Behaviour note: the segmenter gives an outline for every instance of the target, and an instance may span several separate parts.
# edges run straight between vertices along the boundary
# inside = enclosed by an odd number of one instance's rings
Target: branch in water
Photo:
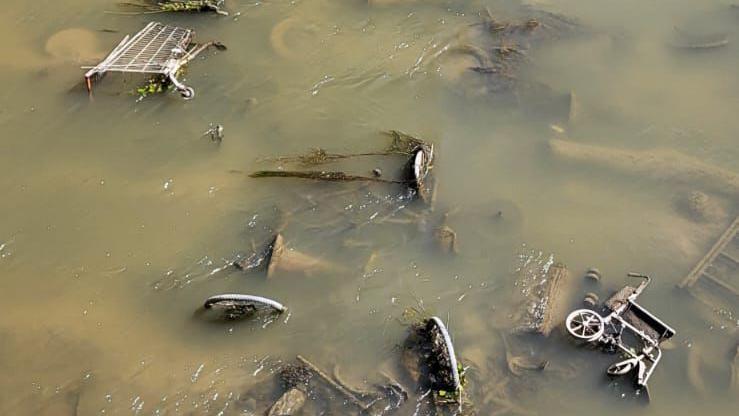
[[[280,177],[285,177],[338,182],[361,181],[368,181],[398,184],[407,184],[407,181],[390,180],[379,178],[353,175],[349,175],[343,172],[337,171],[275,171],[264,170],[260,171],[256,171],[248,176],[255,178]]]
[[[258,159],[261,162],[265,161],[284,162],[298,162],[306,166],[313,165],[317,165],[334,162],[339,160],[357,157],[379,156],[400,155],[409,155],[420,146],[427,145],[424,141],[394,129],[383,133],[392,139],[391,143],[384,149],[380,151],[346,154],[328,153],[325,149],[319,148],[312,149],[307,153],[302,155],[288,156],[282,156]]]
[[[350,154],[335,154],[326,152],[324,149],[317,148],[304,155],[290,156],[283,156],[259,159],[258,161],[290,162],[299,162],[304,165],[316,165],[333,162],[338,160],[356,157],[379,156],[383,156],[392,154],[394,153],[382,152],[373,152]]]

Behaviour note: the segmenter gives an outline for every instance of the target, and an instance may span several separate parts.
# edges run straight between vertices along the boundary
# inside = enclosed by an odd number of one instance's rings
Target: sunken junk
[[[282,234],[278,232],[262,252],[257,252],[246,258],[238,261],[233,262],[233,266],[240,270],[247,271],[258,269],[266,269],[267,278],[271,278],[280,273],[291,273],[302,274],[306,276],[312,276],[320,272],[334,271],[341,270],[340,266],[330,262],[293,249],[289,249]]]
[[[432,144],[396,130],[391,130],[385,133],[392,138],[390,145],[378,151],[350,154],[342,154],[330,153],[320,148],[311,150],[308,154],[295,156],[285,156],[265,159],[280,162],[295,162],[305,166],[316,166],[358,157],[379,156],[400,156],[406,159],[398,179],[387,179],[382,177],[382,170],[374,169],[370,176],[349,174],[343,171],[315,170],[262,170],[251,173],[249,177],[258,178],[294,178],[333,182],[375,182],[393,184],[400,184],[406,186],[411,195],[428,204],[432,203],[435,190],[435,183],[430,172],[433,167],[434,159],[434,148]]]
[[[94,83],[110,72],[133,73],[146,74],[150,76],[145,86],[138,90],[139,94],[144,95],[167,91],[173,88],[185,99],[192,99],[195,95],[194,89],[186,85],[178,79],[187,64],[194,59],[207,48],[213,46],[220,50],[225,50],[225,46],[217,42],[210,42],[203,44],[198,44],[193,41],[194,34],[192,30],[179,27],[166,25],[156,22],[151,22],[133,36],[127,35],[110,53],[103,61],[88,70],[85,74],[85,81],[88,92],[92,93]]]
[[[592,309],[579,309],[570,313],[566,320],[566,328],[571,336],[580,341],[598,346],[608,352],[623,354],[624,359],[613,364],[607,370],[607,374],[612,377],[632,375],[636,389],[644,392],[647,399],[649,398],[647,383],[661,359],[662,355],[660,344],[674,336],[676,331],[636,302],[636,300],[650,282],[650,277],[641,274],[629,273],[630,277],[644,278],[643,282],[638,287],[626,286],[606,301],[603,309],[604,315]],[[632,342],[638,345],[628,345],[624,335]]]
[[[276,301],[265,297],[242,294],[222,294],[209,297],[204,303],[203,310],[217,310],[222,313],[223,317],[230,320],[239,319],[243,317],[251,316],[257,313],[271,314],[275,313],[280,314],[287,310],[287,307]]]
[[[729,316],[733,316],[736,312],[739,296],[739,286],[736,282],[739,275],[739,217],[737,217],[719,238],[708,252],[694,267],[678,286],[686,291],[706,305],[724,310],[729,311]]]
[[[450,334],[441,319],[434,316],[412,326],[402,350],[402,360],[412,380],[418,383],[420,388],[426,392],[424,396],[431,393],[431,398],[435,405],[457,405],[461,408],[465,400],[464,395],[464,388],[465,382],[464,369],[456,357]]]

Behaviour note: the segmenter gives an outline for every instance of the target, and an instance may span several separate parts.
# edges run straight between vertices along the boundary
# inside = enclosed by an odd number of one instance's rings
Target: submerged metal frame
[[[649,276],[641,274],[629,273],[629,277],[639,277],[645,279],[623,303],[611,311],[610,315],[602,316],[591,309],[578,309],[569,314],[566,320],[566,328],[571,335],[591,343],[615,347],[628,357],[611,365],[607,371],[610,376],[621,376],[636,370],[636,386],[646,388],[648,381],[663,356],[659,344],[675,335],[675,330],[637,303],[636,300],[650,282]],[[628,322],[623,316],[627,311],[631,311],[641,320],[659,334],[657,339]],[[624,328],[628,330],[639,338],[643,343],[640,350],[635,350],[624,344],[621,338]],[[573,323],[575,318],[584,316],[591,319],[584,319],[583,332],[579,333]],[[608,333],[605,329],[607,325],[619,329],[614,333]],[[586,328],[591,328],[592,334],[587,333]]]
[[[212,43],[202,45],[192,44],[192,40],[194,32],[190,29],[167,25],[157,22],[151,22],[133,36],[128,35],[117,45],[103,61],[88,70],[85,74],[85,79],[88,92],[92,93],[94,81],[109,72],[161,74],[171,82],[184,99],[192,99],[195,94],[194,90],[177,79],[177,74],[180,68],[192,60]]]

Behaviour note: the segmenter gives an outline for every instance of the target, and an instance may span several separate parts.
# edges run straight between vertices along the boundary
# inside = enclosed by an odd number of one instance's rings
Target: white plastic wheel
[[[602,336],[605,327],[604,325],[603,318],[597,313],[588,309],[578,309],[569,314],[565,321],[567,331],[575,338],[589,342],[597,341]]]
[[[194,98],[195,96],[195,92],[193,88],[189,87],[188,86],[185,90],[181,91],[181,96],[186,100],[190,100]]]

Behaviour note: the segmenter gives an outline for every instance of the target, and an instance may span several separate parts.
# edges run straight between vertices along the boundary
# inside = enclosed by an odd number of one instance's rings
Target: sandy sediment
[[[629,150],[584,144],[560,139],[550,139],[549,144],[551,152],[558,158],[566,160],[580,162],[657,180],[696,185],[716,192],[734,197],[739,196],[739,175],[727,169],[706,163],[696,158],[668,149]]]

